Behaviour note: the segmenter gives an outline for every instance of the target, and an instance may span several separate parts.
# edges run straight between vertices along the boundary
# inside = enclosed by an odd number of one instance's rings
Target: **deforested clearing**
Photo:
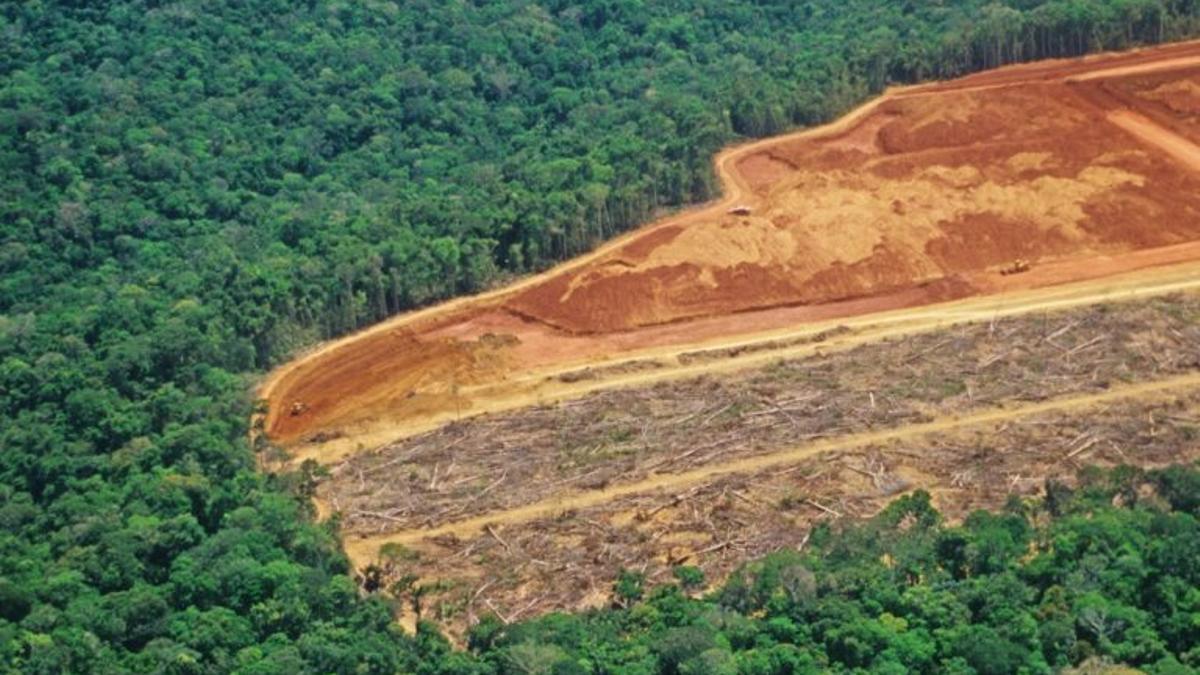
[[[801,546],[810,527],[821,520],[871,515],[897,494],[920,487],[933,493],[939,509],[951,517],[998,504],[1009,494],[1035,494],[1048,479],[1068,480],[1083,466],[1127,464],[1150,467],[1200,457],[1200,294],[1192,293],[962,325],[803,359],[781,359],[760,368],[598,393],[564,403],[480,416],[364,452],[332,465],[317,494],[324,511],[340,513],[346,548],[359,568],[382,564],[389,573],[442,580],[429,605],[452,626],[483,610],[535,613],[588,606],[623,568],[644,569],[654,578],[683,563],[698,565],[717,580],[741,561],[778,548]]]
[[[415,313],[327,348],[280,371],[263,391],[270,405],[265,428],[272,439],[289,446],[410,427],[413,423],[492,410],[513,393],[504,386],[533,372],[558,373],[645,350],[677,349],[823,320],[1045,287],[1200,260],[1200,174],[1195,87],[1200,65],[1200,45],[1190,43],[1156,50],[1006,68],[949,82],[895,89],[831,125],[726,150],[715,161],[727,193],[720,202],[661,220],[561,267],[486,295]]]

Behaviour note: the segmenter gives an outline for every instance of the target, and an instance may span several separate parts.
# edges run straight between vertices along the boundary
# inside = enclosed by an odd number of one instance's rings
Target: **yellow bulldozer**
[[[1005,276],[1023,273],[1029,271],[1031,267],[1030,263],[1027,259],[1018,258],[1005,268],[1001,269],[1000,273]]]

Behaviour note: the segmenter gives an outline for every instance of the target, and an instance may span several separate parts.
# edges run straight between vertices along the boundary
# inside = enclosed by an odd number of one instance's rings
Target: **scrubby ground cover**
[[[380,544],[375,564],[385,588],[396,578],[415,574],[425,616],[457,633],[492,612],[515,621],[549,611],[605,606],[612,601],[611,588],[624,570],[636,570],[652,583],[668,582],[679,565],[695,566],[718,587],[739,566],[777,550],[803,548],[817,526],[872,517],[899,495],[919,488],[932,494],[935,507],[956,523],[976,509],[998,509],[1010,495],[1036,497],[1049,479],[1070,484],[1078,469],[1127,465],[1156,468],[1200,458],[1200,389],[1183,394],[1089,406],[1086,410],[1041,413],[980,426],[967,426],[915,436],[830,449],[769,468],[717,473],[683,485],[647,486],[644,490],[579,508],[565,503],[540,516],[514,520],[499,516],[427,538],[415,536]]]

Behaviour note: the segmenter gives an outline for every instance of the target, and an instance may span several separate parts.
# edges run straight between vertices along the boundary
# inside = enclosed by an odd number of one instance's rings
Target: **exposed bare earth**
[[[669,343],[589,361],[565,363],[506,376],[503,380],[459,387],[460,398],[476,402],[464,411],[452,409],[423,415],[395,428],[370,425],[290,448],[291,459],[333,463],[351,455],[480,414],[493,413],[571,400],[592,392],[659,382],[669,382],[695,375],[737,371],[783,358],[795,358],[851,348],[889,338],[918,335],[965,321],[995,320],[1034,313],[1200,288],[1200,262],[1156,267],[1082,283],[1058,284],[1043,288],[980,296],[913,309],[890,310],[831,320],[805,306],[737,317],[750,326],[756,318],[772,320],[782,313],[795,317],[796,325],[777,330],[766,330],[746,336],[703,340],[705,326],[720,323],[717,318],[660,327],[662,339],[689,333],[697,340],[690,344]],[[1135,260],[1145,254],[1161,256],[1164,249],[1128,255]],[[712,359],[707,355],[728,353],[728,358]],[[1046,266],[1029,274],[1052,273]],[[1188,244],[1180,254],[1190,254],[1194,247]],[[1106,268],[1105,261],[1096,260],[1096,268]]]
[[[853,349],[793,360],[775,360],[756,369],[594,393],[571,402],[473,418],[357,455],[335,466],[329,499],[342,514],[346,532],[374,533],[401,529],[412,538],[426,537],[428,525],[446,523],[460,533],[459,521],[542,502],[554,509],[555,495],[666,481],[701,465],[736,471],[741,460],[803,445],[807,453],[822,438],[844,445],[862,444],[856,437],[879,432],[929,433],[924,423],[953,424],[956,416],[990,415],[1002,403],[1053,400],[1091,401],[1085,395],[1128,396],[1141,390],[1127,388],[1152,373],[1151,387],[1162,381],[1183,386],[1200,380],[1200,327],[1190,320],[1200,316],[1200,295],[1167,305],[1157,302],[1107,312],[1082,307],[1052,318],[1036,315],[863,344]],[[701,353],[692,357],[714,366],[735,353]],[[1017,414],[1001,406],[1001,416]]]
[[[1148,121],[1138,125],[1141,139],[1114,132],[1073,90],[1083,84],[1041,83],[994,90],[895,95],[852,132],[834,140],[826,138],[781,142],[735,164],[752,191],[742,199],[755,207],[751,217],[724,215],[688,225],[659,229],[585,267],[524,291],[506,303],[507,309],[573,333],[604,333],[693,318],[792,304],[817,305],[856,297],[879,296],[925,284],[928,300],[970,295],[980,290],[972,276],[1022,258],[1040,260],[1152,248],[1195,240],[1200,233],[1200,175],[1179,169],[1176,159],[1200,163],[1185,138],[1165,138]],[[1166,157],[1146,150],[1145,137],[1178,154]]]
[[[645,350],[743,336],[825,319],[852,316],[991,293],[1042,287],[1200,258],[1200,152],[1183,122],[1167,126],[1158,105],[1196,117],[1192,95],[1200,44],[1192,43],[1156,50],[1002,69],[950,82],[894,90],[831,125],[727,150],[715,161],[727,195],[719,203],[658,222],[571,263],[497,292],[408,315],[282,368],[265,386],[267,432],[279,443],[320,448],[317,442],[418,428],[423,422],[493,409],[510,395],[502,383],[535,372],[546,374]],[[1003,278],[998,271],[1017,257],[1032,260],[1034,272]],[[748,218],[725,213],[735,203],[753,207]],[[288,414],[295,401],[307,405],[304,415]]]

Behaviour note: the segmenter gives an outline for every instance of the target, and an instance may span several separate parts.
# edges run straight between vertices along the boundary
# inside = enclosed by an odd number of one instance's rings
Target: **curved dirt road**
[[[1127,110],[1119,110],[1108,113],[1107,120],[1148,144],[1156,147],[1177,160],[1180,164],[1194,171],[1200,171],[1200,147],[1183,137],[1159,126],[1149,119],[1135,112]]]

